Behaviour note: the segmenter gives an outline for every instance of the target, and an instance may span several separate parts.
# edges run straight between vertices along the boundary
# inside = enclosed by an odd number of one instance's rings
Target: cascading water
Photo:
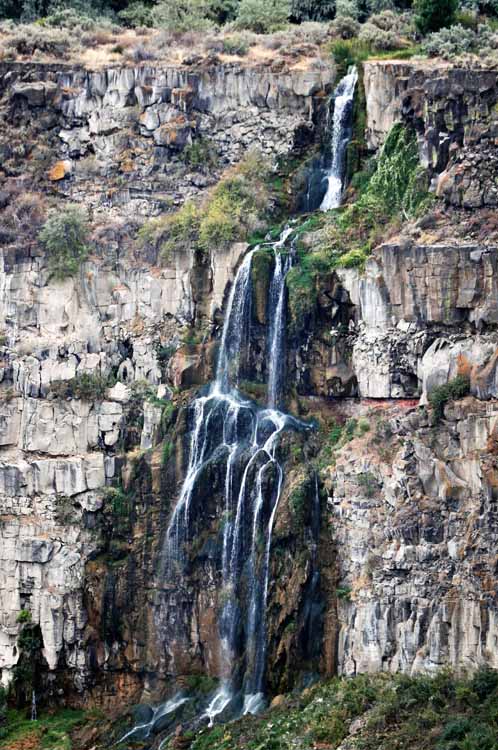
[[[323,212],[340,206],[341,202],[345,172],[347,147],[350,140],[352,131],[354,94],[358,78],[357,70],[354,66],[349,69],[348,73],[339,83],[334,93],[334,109],[331,148],[331,164],[327,175],[328,187],[320,207]]]
[[[263,706],[266,658],[266,612],[272,531],[283,481],[283,469],[278,460],[279,437],[285,429],[301,426],[296,420],[278,410],[283,396],[286,314],[286,275],[291,266],[291,255],[284,251],[284,244],[292,230],[286,229],[277,243],[273,243],[274,265],[268,300],[268,316],[271,321],[268,338],[268,395],[266,408],[258,407],[236,390],[246,364],[250,334],[252,289],[251,270],[253,257],[258,248],[248,253],[238,271],[230,293],[220,346],[215,380],[206,394],[196,399],[192,406],[193,425],[191,432],[187,473],[167,530],[163,553],[163,571],[165,576],[172,576],[179,588],[187,561],[186,551],[193,537],[193,499],[206,467],[213,464],[224,466],[224,492],[222,554],[222,605],[219,620],[221,649],[220,668],[221,686],[204,711],[211,724],[237,696],[242,713],[255,712]]]

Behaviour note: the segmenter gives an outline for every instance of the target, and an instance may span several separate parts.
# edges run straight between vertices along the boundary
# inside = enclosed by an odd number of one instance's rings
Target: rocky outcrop
[[[472,373],[472,389],[481,398],[495,397],[494,374],[494,358],[498,340],[495,332],[498,321],[496,303],[496,248],[473,245],[420,245],[413,243],[381,245],[367,261],[364,274],[354,270],[339,270],[337,274],[347,295],[347,306],[353,319],[348,334],[342,334],[343,368],[350,363],[346,378],[350,383],[352,375],[357,380],[358,395],[365,398],[412,398],[423,393],[425,399],[428,388],[446,381],[460,370]],[[466,367],[463,359],[465,355],[470,363]]]
[[[37,65],[0,65],[0,115],[3,119],[4,138],[0,142],[3,166],[7,174],[19,175],[18,155],[31,156],[31,163],[22,165],[48,188],[107,217],[154,214],[180,204],[214,183],[224,166],[238,162],[249,149],[258,149],[271,160],[289,155],[296,145],[312,142],[315,138],[314,121],[324,99],[331,91],[334,76],[332,70],[297,70],[275,73],[265,67],[255,68],[220,64],[197,69],[187,66],[158,68],[149,66],[114,68],[97,72],[57,69]],[[23,130],[23,141],[19,141],[19,129]]]
[[[439,195],[452,205],[466,208],[495,207],[498,202],[495,140],[498,134],[498,85],[496,71],[458,68],[442,62],[422,62],[372,61],[364,64],[364,74],[367,114],[367,141],[370,149],[377,149],[383,142],[393,124],[402,120],[413,125],[418,135],[422,163],[428,168],[434,179],[433,185]]]
[[[444,425],[431,425],[423,411],[395,412],[384,406],[369,414],[371,433],[366,440],[357,440],[339,454],[329,480],[329,513],[331,534],[336,542],[340,570],[338,612],[340,627],[338,642],[340,671],[349,674],[365,671],[434,671],[447,663],[459,670],[474,669],[483,663],[497,668],[498,606],[494,582],[497,528],[495,506],[497,470],[495,456],[496,404],[486,404],[470,398],[446,408]]]

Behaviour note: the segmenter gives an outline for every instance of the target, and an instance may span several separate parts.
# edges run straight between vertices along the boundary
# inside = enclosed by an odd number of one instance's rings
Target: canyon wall
[[[221,603],[216,558],[218,488],[208,486],[198,505],[205,527],[192,550],[191,588],[179,617],[189,638],[158,643],[160,601],[169,595],[156,578],[162,538],[187,465],[191,395],[212,377],[216,337],[233,274],[247,246],[238,244],[204,257],[178,250],[165,264],[129,243],[139,216],[154,216],[204,192],[251,147],[258,146],[269,158],[291,158],[319,141],[319,115],[335,78],[332,70],[282,72],[226,67],[201,70],[141,68],[94,71],[2,64],[0,68],[1,151],[3,175],[24,185],[37,184],[55,205],[67,200],[87,205],[96,221],[111,217],[95,240],[95,251],[75,278],[56,282],[38,244],[28,235],[6,241],[0,252],[0,448],[0,670],[6,684],[18,659],[19,610],[26,607],[41,629],[50,685],[65,685],[73,700],[113,704],[161,695],[173,652],[181,675],[218,672],[219,642],[214,613]],[[327,436],[312,430],[281,446],[289,464],[275,526],[268,610],[270,687],[273,693],[291,689],[297,674],[375,670],[432,670],[446,664],[464,668],[496,663],[496,459],[497,332],[496,245],[485,240],[433,239],[422,225],[413,236],[379,246],[363,269],[336,269],[319,290],[318,313],[308,331],[289,332],[288,373],[295,390],[289,399],[307,419],[318,413],[366,420],[369,428],[324,463],[320,491],[306,466],[321,455]],[[495,107],[498,96],[495,73],[388,61],[365,63],[368,143],[379,149],[393,122],[402,119],[416,128],[421,154],[440,199],[455,209],[494,206]],[[459,374],[470,375],[470,394],[435,422],[423,407],[431,390]],[[113,374],[119,382],[91,400],[61,395],[61,384],[85,373]],[[256,289],[253,308],[256,349],[251,387],[256,397],[266,375],[261,328],[266,313]],[[202,140],[217,154],[211,170],[198,169],[181,156]],[[319,539],[311,537],[315,503],[322,509]],[[202,331],[201,341],[183,340],[192,324]],[[311,585],[319,565],[320,591]]]

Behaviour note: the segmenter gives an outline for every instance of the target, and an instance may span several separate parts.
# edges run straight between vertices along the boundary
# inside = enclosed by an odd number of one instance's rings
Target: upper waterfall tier
[[[351,67],[346,76],[341,80],[334,93],[334,108],[331,147],[332,161],[327,175],[328,185],[327,190],[320,207],[323,212],[340,206],[341,202],[346,164],[346,150],[352,134],[353,108],[354,94],[358,78],[357,67]]]

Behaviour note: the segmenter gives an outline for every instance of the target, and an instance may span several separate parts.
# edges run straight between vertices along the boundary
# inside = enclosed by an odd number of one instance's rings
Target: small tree
[[[414,8],[415,10],[415,20],[417,28],[424,35],[430,32],[437,31],[442,28],[450,26],[455,22],[458,5],[458,0],[415,0]]]
[[[250,30],[256,33],[270,33],[279,29],[286,25],[291,14],[291,7],[290,0],[241,0],[237,16],[236,23],[237,27]]]
[[[151,16],[153,25],[160,27],[172,32],[181,33],[192,31],[205,31],[213,25],[210,16],[213,4],[210,0],[161,0],[152,11]]]
[[[335,0],[292,0],[291,9],[292,19],[298,22],[307,21],[320,21],[333,18],[335,13]]]
[[[59,213],[53,213],[47,220],[40,233],[39,238],[48,253],[49,267],[52,272],[57,278],[61,279],[75,274],[88,255],[89,249],[87,244],[89,229],[85,216],[77,206],[72,206]]]

